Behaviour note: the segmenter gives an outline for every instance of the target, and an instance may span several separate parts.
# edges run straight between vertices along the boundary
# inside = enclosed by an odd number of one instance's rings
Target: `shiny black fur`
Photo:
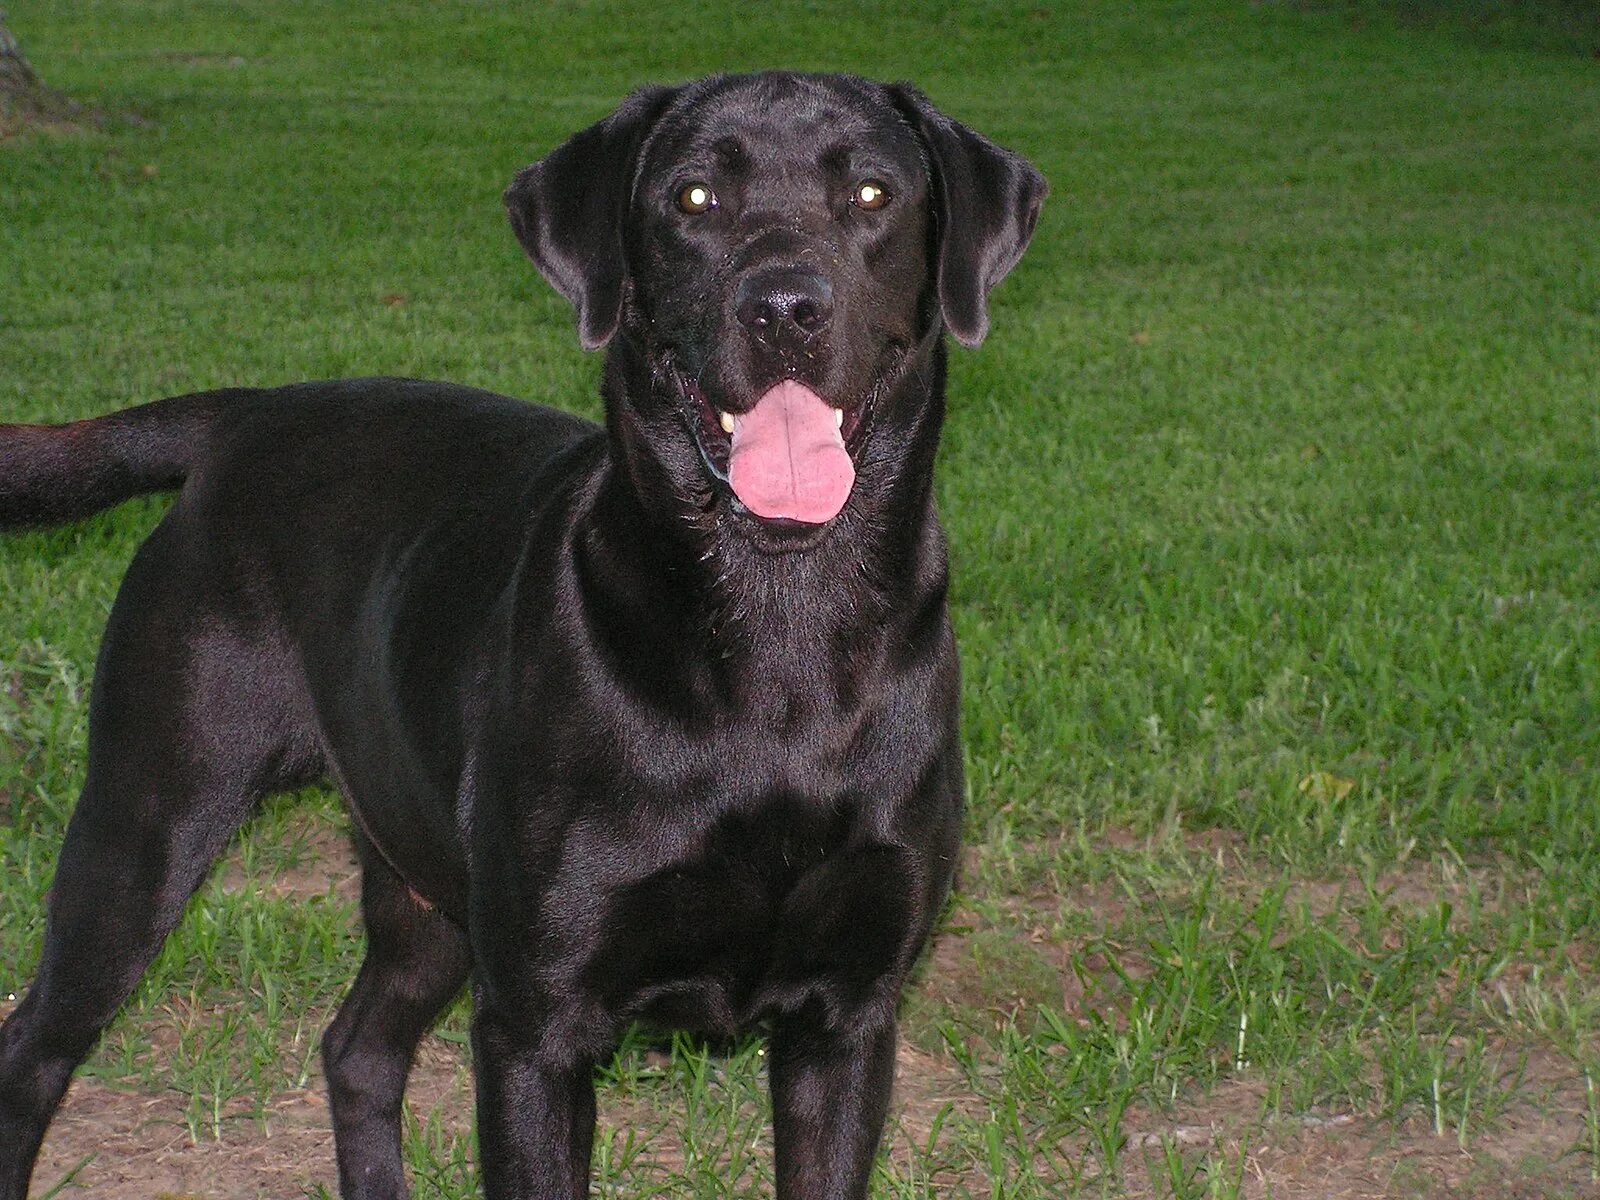
[[[450,384],[374,379],[184,396],[65,427],[0,426],[0,525],[66,520],[138,492],[183,486],[174,506],[134,557],[109,621],[92,694],[88,779],[62,851],[36,983],[0,1031],[0,1200],[21,1200],[40,1141],[72,1074],[135,984],[222,848],[265,793],[328,775],[355,816],[369,952],[323,1044],[344,1197],[403,1196],[398,1111],[416,1041],[470,977],[482,1180],[492,1199],[585,1197],[594,1115],[591,1074],[633,1020],[720,1036],[767,1028],[780,1198],[842,1200],[864,1196],[893,1081],[896,999],[950,886],[963,808],[956,655],[946,610],[946,553],[932,503],[931,472],[943,412],[944,328],[972,344],[986,331],[984,297],[1026,246],[1045,187],[1031,166],[936,112],[916,90],[844,77],[770,74],[647,89],[519,175],[505,198],[517,234],[546,277],[577,306],[584,345],[606,345],[606,426]],[[729,492],[717,410],[740,412],[782,378],[799,378],[841,410],[858,480],[843,513],[822,526],[755,518]],[[715,189],[717,208],[690,215],[677,202],[687,181]],[[872,211],[851,202],[861,179],[886,186],[892,201]]]

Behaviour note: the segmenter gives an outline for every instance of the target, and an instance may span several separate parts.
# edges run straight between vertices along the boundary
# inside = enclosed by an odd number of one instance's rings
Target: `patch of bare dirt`
[[[321,1076],[306,1088],[275,1096],[260,1114],[240,1108],[223,1114],[220,1140],[207,1129],[195,1138],[185,1122],[186,1098],[174,1090],[150,1094],[118,1091],[89,1079],[76,1081],[48,1134],[34,1176],[34,1193],[43,1193],[76,1169],[66,1196],[76,1187],[99,1200],[150,1200],[155,1197],[231,1200],[244,1197],[277,1198],[300,1196],[317,1183],[337,1192],[332,1131]],[[471,1095],[461,1052],[435,1037],[424,1044],[407,1090],[408,1105],[421,1121],[436,1113],[447,1128],[465,1129],[470,1119]]]
[[[74,125],[84,115],[81,106],[64,95],[46,86],[38,76],[5,22],[4,12],[0,12],[0,140],[32,128],[50,129],[54,127]]]
[[[1440,855],[1432,859],[1414,858],[1391,866],[1368,878],[1354,868],[1322,878],[1289,877],[1284,904],[1292,909],[1302,905],[1318,920],[1337,917],[1372,900],[1399,913],[1422,912],[1446,903],[1459,912],[1477,907],[1492,914],[1528,902],[1536,893],[1537,878],[1531,871],[1514,868],[1503,861],[1475,862]],[[984,905],[997,905],[1011,914],[1014,927],[1037,942],[1068,913],[1090,914],[1102,930],[1116,929],[1134,904],[1120,882],[1113,878],[1080,879],[1061,867],[1066,847],[1065,839],[1038,839],[1020,844],[1016,855],[1029,864],[1014,895],[981,895]],[[1248,906],[1285,880],[1285,869],[1251,853],[1243,837],[1229,830],[1205,829],[1145,834],[1112,825],[1094,837],[1098,844],[1128,854],[1172,855],[1198,870],[1203,863],[1217,866],[1216,889]],[[982,846],[969,846],[962,877],[970,882],[981,878]],[[1180,874],[1168,886],[1190,888]]]
[[[1129,1113],[1117,1195],[1139,1200],[1170,1195],[1165,1152],[1174,1148],[1196,1173],[1208,1161],[1239,1181],[1245,1200],[1544,1200],[1600,1195],[1579,1150],[1586,1135],[1583,1094],[1557,1061],[1531,1063],[1530,1074],[1550,1085],[1504,1113],[1490,1130],[1474,1131],[1465,1150],[1451,1129],[1440,1137],[1424,1119],[1395,1123],[1352,1112],[1318,1112],[1293,1116],[1264,1114],[1265,1095],[1258,1080],[1232,1080],[1172,1111]],[[88,1159],[72,1182],[99,1200],[198,1200],[296,1196],[318,1183],[332,1190],[336,1176],[328,1114],[319,1078],[308,1088],[274,1097],[262,1118],[239,1112],[224,1118],[221,1140],[192,1138],[184,1123],[184,1098],[175,1092],[128,1093],[80,1080],[53,1126],[34,1181],[39,1194]],[[903,1043],[886,1153],[902,1166],[913,1160],[912,1148],[925,1146],[936,1124],[951,1117],[982,1122],[987,1112],[949,1060]],[[421,1121],[435,1120],[453,1135],[470,1130],[473,1095],[463,1049],[438,1038],[425,1043],[408,1091],[408,1104]],[[601,1135],[636,1133],[643,1142],[638,1167],[669,1177],[685,1167],[677,1107],[601,1094]],[[986,1194],[990,1183],[975,1162],[940,1162],[933,1184],[940,1194]],[[756,1155],[770,1155],[770,1131],[763,1129]],[[1076,1156],[1087,1164],[1094,1156],[1086,1144]],[[1073,1157],[1074,1147],[1060,1146],[1054,1155]]]
[[[234,53],[228,53],[197,51],[161,51],[151,56],[157,61],[188,66],[223,66],[236,68],[248,65],[249,61],[245,56]]]
[[[1458,909],[1475,898],[1490,909],[1514,899],[1519,881],[1508,875],[1510,868],[1502,863],[1490,867],[1470,865],[1443,859],[1430,862],[1414,861],[1382,871],[1371,882],[1371,893],[1384,905],[1400,911],[1421,911],[1437,907],[1442,901]],[[1285,900],[1291,904],[1303,903],[1319,919],[1336,913],[1347,904],[1366,900],[1368,886],[1356,872],[1328,879],[1303,879],[1292,882]]]
[[[47,1191],[70,1173],[73,1187],[105,1200],[149,1200],[151,1196],[214,1197],[279,1197],[301,1195],[310,1182],[332,1183],[335,1177],[325,1101],[309,1090],[277,1097],[268,1105],[262,1126],[249,1125],[238,1115],[224,1122],[223,1140],[193,1139],[184,1121],[184,1099],[175,1093],[137,1094],[117,1091],[87,1079],[76,1082],[47,1137],[34,1177],[35,1193]]]
[[[12,90],[0,88],[0,143],[29,134],[61,136],[84,132],[104,123],[102,114],[82,106],[62,95],[42,87]]]
[[[184,1124],[185,1097],[173,1091],[149,1094],[118,1091],[91,1080],[77,1081],[49,1134],[34,1177],[34,1194],[41,1194],[77,1168],[65,1195],[88,1194],[99,1200],[225,1200],[299,1196],[319,1184],[335,1192],[336,1176],[331,1128],[321,1078],[306,1088],[274,1097],[262,1118],[240,1111],[224,1116],[220,1141],[205,1132],[196,1140]],[[976,1119],[983,1108],[964,1088],[959,1073],[942,1059],[902,1044],[888,1154],[907,1162],[913,1145],[922,1146],[947,1106]],[[420,1121],[436,1120],[451,1135],[466,1135],[472,1126],[472,1088],[463,1050],[435,1037],[424,1044],[407,1090],[408,1104]],[[601,1094],[600,1104],[601,1137],[633,1131],[646,1142],[637,1162],[645,1169],[669,1177],[685,1168],[679,1108]],[[771,1156],[770,1131],[764,1126],[757,1156]]]
[[[49,137],[67,137],[87,132],[96,126],[98,119],[92,114],[84,118],[51,117],[34,113],[8,112],[0,111],[0,144],[30,135]]]
[[[234,844],[217,869],[217,886],[231,895],[253,890],[277,898],[297,899],[324,896],[330,893],[352,902],[360,900],[360,868],[348,833],[316,813],[301,813],[290,819],[285,835],[288,850],[274,854],[264,869],[246,870],[238,844]]]
[[[1170,1195],[1165,1153],[1174,1148],[1196,1168],[1206,1160],[1219,1165],[1225,1178],[1239,1177],[1241,1197],[1251,1200],[1565,1200],[1600,1196],[1584,1146],[1587,1133],[1584,1090],[1573,1079],[1570,1064],[1552,1055],[1534,1055],[1528,1063],[1525,1094],[1486,1129],[1470,1129],[1465,1144],[1448,1124],[1442,1135],[1423,1116],[1397,1122],[1355,1112],[1268,1113],[1263,1085],[1251,1077],[1224,1081],[1209,1094],[1164,1113],[1132,1112],[1125,1125],[1124,1194],[1133,1200]]]
[[[895,1083],[895,1113],[901,1130],[916,1144],[924,1144],[936,1123],[949,1109],[975,1119],[987,1112],[982,1102],[970,1092],[962,1075],[947,1058],[920,1050],[902,1040],[897,1050],[897,1071]]]
[[[1464,1147],[1453,1129],[1441,1136],[1422,1118],[1402,1122],[1358,1112],[1269,1113],[1260,1081],[1234,1078],[1172,1110],[1129,1112],[1116,1193],[1135,1200],[1170,1195],[1168,1154],[1175,1151],[1198,1180],[1208,1164],[1240,1179],[1240,1195],[1253,1200],[1490,1200],[1549,1200],[1599,1195],[1586,1153],[1586,1096],[1568,1061],[1534,1055],[1514,1104],[1487,1129],[1472,1129]],[[34,1180],[37,1194],[79,1169],[65,1193],[126,1200],[297,1196],[319,1184],[333,1191],[336,1175],[329,1118],[320,1077],[307,1087],[274,1096],[260,1111],[242,1104],[222,1114],[219,1138],[186,1125],[187,1097],[173,1089],[153,1094],[119,1091],[90,1079],[78,1082],[52,1129]],[[1050,907],[1076,900],[1100,914],[1122,894],[1110,885],[1063,882],[1060,890],[1002,906],[1016,926],[987,929],[974,913],[958,913],[933,947],[920,991],[940,1011],[981,1010],[1003,1021],[1042,997],[1071,1011],[1086,1000],[1067,961],[1074,946],[1055,940]],[[946,1143],[955,1128],[984,1123],[989,1112],[948,1057],[908,1039],[899,1048],[895,1108],[885,1142],[890,1160],[907,1167],[942,1123]],[[343,833],[327,820],[310,813],[289,823],[291,849],[247,873],[236,849],[219,875],[224,890],[255,888],[277,896],[358,895],[359,871]],[[667,1096],[600,1096],[601,1135],[620,1145],[636,1134],[637,1169],[668,1178],[684,1169],[683,1113]],[[412,1113],[456,1136],[471,1128],[472,1091],[463,1048],[435,1037],[425,1043],[407,1094]],[[1398,905],[1425,904],[1484,890],[1483,882],[1461,869],[1414,864],[1379,881],[1379,895]],[[976,1158],[959,1153],[921,1162],[940,1194],[986,1194],[991,1186]],[[1333,912],[1357,884],[1334,881],[1295,885],[1315,912]],[[1094,1150],[1087,1144],[1052,1147],[1053,1175],[1068,1158],[1093,1170]],[[752,1105],[758,1159],[770,1154],[770,1132]],[[1231,857],[1234,847],[1207,842],[1195,849]]]

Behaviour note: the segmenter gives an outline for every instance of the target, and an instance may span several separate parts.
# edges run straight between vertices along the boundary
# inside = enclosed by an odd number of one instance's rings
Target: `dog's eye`
[[[719,202],[713,191],[705,183],[693,182],[681,188],[676,199],[681,210],[690,214],[701,214],[717,207]]]
[[[874,210],[883,208],[890,201],[890,194],[882,183],[876,180],[866,180],[857,185],[851,197],[851,203],[860,209]]]

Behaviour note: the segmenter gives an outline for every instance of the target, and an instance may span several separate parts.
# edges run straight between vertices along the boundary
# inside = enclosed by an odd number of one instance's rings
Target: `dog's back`
[[[81,519],[136,496],[177,489],[196,471],[221,478],[236,470],[250,474],[242,483],[256,489],[272,479],[279,490],[323,489],[344,480],[347,511],[356,507],[354,496],[432,490],[426,498],[432,505],[473,494],[486,480],[505,479],[508,462],[518,478],[538,471],[543,461],[598,431],[591,422],[481,390],[427,381],[374,378],[305,383],[270,389],[225,389],[168,398],[98,417],[62,424],[0,424],[0,529],[52,525]],[[461,478],[462,464],[477,464],[481,478]],[[393,465],[398,461],[411,464],[399,479]]]

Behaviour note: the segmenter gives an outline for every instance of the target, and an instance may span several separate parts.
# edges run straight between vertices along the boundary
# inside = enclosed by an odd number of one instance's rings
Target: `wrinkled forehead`
[[[894,174],[907,181],[924,179],[926,173],[920,141],[880,85],[845,77],[772,74],[713,80],[688,90],[658,123],[645,148],[641,166],[646,173],[736,170],[743,172],[819,170]]]

